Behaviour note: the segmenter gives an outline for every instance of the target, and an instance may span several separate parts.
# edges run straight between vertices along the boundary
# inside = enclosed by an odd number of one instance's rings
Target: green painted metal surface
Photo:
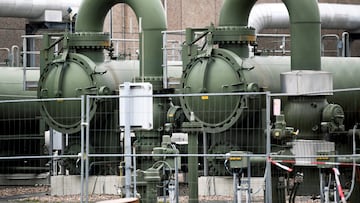
[[[20,67],[0,67],[0,100],[21,100],[36,99],[36,90],[29,91],[24,89],[23,73],[23,69]],[[20,102],[9,102],[7,103],[0,103],[0,118],[8,118],[6,119],[16,118],[20,119],[23,117],[34,118],[39,115],[39,106],[37,102],[26,102],[28,103]],[[27,81],[37,81],[39,78],[39,71],[35,70],[27,71]],[[3,129],[4,132],[6,129]]]
[[[221,8],[219,22],[219,26],[247,26],[248,24],[248,20],[250,12],[253,6],[256,2],[256,0],[248,0],[244,1],[234,0],[225,0]]]
[[[247,91],[247,85],[242,75],[240,58],[230,51],[220,49],[214,50],[210,57],[199,57],[192,62],[184,72],[181,82],[184,94],[207,93],[225,93],[242,92]],[[224,130],[234,124],[242,111],[241,106],[245,105],[245,97],[232,96],[199,96],[181,97],[180,99],[185,114],[190,121],[191,112],[193,112],[197,121],[201,121],[206,126],[204,131],[211,132],[216,132]],[[209,116],[209,112],[216,112],[216,117]]]
[[[240,56],[245,58],[249,57],[249,49],[248,44],[253,44],[255,40],[254,31],[252,28],[247,28],[249,15],[251,10],[253,6],[256,2],[256,0],[239,1],[237,0],[225,0],[221,8],[219,22],[219,28],[229,30],[227,31],[235,30],[233,29],[240,31],[237,38],[245,38],[248,43],[240,43],[232,46],[234,40],[222,45],[221,43],[219,47],[226,48],[235,52]]]
[[[113,94],[115,88],[112,80],[107,77],[106,70],[101,70],[92,60],[85,56],[80,54],[69,54],[67,61],[65,62],[50,63],[44,70],[39,81],[38,93],[38,97],[42,99],[54,98],[58,98],[58,101],[42,102],[41,111],[47,122],[51,127],[61,132],[72,133],[76,132],[80,130],[80,122],[81,110],[80,101],[64,101],[60,98],[78,98],[82,95],[86,94],[95,95],[102,95]],[[96,110],[96,103],[92,101],[91,105],[91,115],[93,115]]]
[[[321,45],[321,23],[318,5],[316,0],[283,0],[289,12],[290,19],[291,43],[291,64],[292,70],[320,70],[321,66],[321,49],[320,51]]]
[[[166,20],[164,11],[160,0],[107,0],[101,1],[85,0],[82,4],[79,11],[76,23],[75,32],[103,32],[104,20],[109,10],[117,3],[124,3],[130,6],[134,11],[139,20],[141,17],[141,28],[142,32],[140,35],[141,41],[140,54],[141,71],[145,76],[162,76],[162,38],[161,31],[166,30]]]
[[[258,56],[245,59],[235,56],[236,65],[228,63],[226,59],[212,55],[211,59],[201,58],[188,67],[183,77],[183,89],[184,93],[215,93],[232,92],[230,88],[223,88],[229,86],[237,81],[245,84],[256,83],[260,91],[269,91],[275,93],[281,93],[280,74],[291,71],[291,58],[282,56]],[[334,89],[356,88],[360,86],[360,80],[358,80],[360,62],[360,58],[353,58],[323,57],[321,69],[333,74],[333,85]],[[207,100],[206,101],[199,97],[190,99],[182,100],[184,111],[188,116],[192,110],[195,114],[195,118],[210,126],[220,125],[229,118],[235,115],[230,113],[236,109],[239,100],[227,100],[227,102],[235,102],[227,105],[228,109],[215,118],[206,117],[204,112],[218,110],[209,104],[205,105],[202,104],[211,102],[212,96]],[[355,102],[360,96],[360,92],[353,92],[350,94],[346,92],[342,93],[337,93],[332,96],[326,97],[330,103],[334,103],[341,104],[348,119],[356,117],[356,109],[360,109],[360,102]],[[243,69],[240,74],[234,67],[240,67],[242,65],[252,69]],[[244,84],[244,88],[235,91],[247,91]],[[212,61],[204,66],[206,60]],[[216,104],[222,104],[217,99]],[[213,63],[218,65],[213,67]],[[207,86],[208,82],[212,85]]]

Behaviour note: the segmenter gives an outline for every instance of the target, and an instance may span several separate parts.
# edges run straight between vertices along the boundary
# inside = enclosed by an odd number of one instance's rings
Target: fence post
[[[128,199],[131,195],[131,131],[130,123],[131,113],[130,111],[131,107],[130,88],[130,84],[128,83],[124,83],[124,90],[123,90],[125,98],[124,97],[125,115],[124,137],[124,141],[125,167],[125,188],[126,196]]]
[[[85,122],[85,97],[86,96],[82,95],[81,100],[81,173],[80,171],[81,179],[81,203],[84,201],[84,155],[84,141],[85,129],[83,129],[87,126]]]
[[[90,142],[89,144],[90,122],[90,96],[88,95],[86,95],[86,130],[85,147],[85,154],[86,158],[85,165],[85,186],[86,203],[88,203],[88,198],[89,190],[88,192],[89,178],[89,146]]]
[[[270,135],[271,125],[270,116],[271,100],[271,96],[270,92],[267,92],[266,95],[266,152],[267,156],[266,167],[266,175],[265,173],[266,179],[266,187],[265,192],[266,190],[265,197],[266,203],[272,203],[272,197],[271,170],[271,164],[268,160],[269,156],[270,158],[271,148],[271,139]]]

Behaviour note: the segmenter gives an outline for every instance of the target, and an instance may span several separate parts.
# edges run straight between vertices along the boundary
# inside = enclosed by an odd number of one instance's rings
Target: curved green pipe
[[[286,6],[288,10],[290,18],[290,22],[291,26],[290,28],[291,34],[291,70],[321,70],[321,23],[319,10],[317,0],[283,0],[283,2]]]
[[[140,48],[140,52],[142,55],[140,62],[140,66],[146,65],[146,69],[140,68],[145,71],[140,75],[149,76],[162,76],[162,60],[163,56],[162,47],[162,31],[166,30],[166,21],[164,9],[160,0],[84,0],[81,5],[77,17],[75,29],[76,32],[102,32],[105,18],[110,9],[116,4],[120,3],[124,3],[130,6],[134,11],[138,19],[141,18],[142,30],[142,38]]]
[[[256,2],[258,0],[225,0],[221,8],[220,13],[219,26],[247,26],[248,24],[248,20],[250,12],[253,6]]]
[[[249,15],[251,10],[253,6],[256,2],[256,0],[225,0],[221,8],[220,12],[219,27],[242,27],[245,31],[247,28]],[[249,56],[249,48],[247,44],[236,45],[230,44],[226,44],[228,45],[221,45],[220,48],[224,48],[232,51],[242,58],[248,58]]]
[[[291,66],[292,70],[321,70],[321,26],[320,15],[318,5],[316,0],[283,0],[283,2],[286,6],[289,12],[291,28],[290,27],[291,35]],[[225,0],[222,6],[220,13],[219,26],[247,26],[248,22],[249,14],[253,6],[256,2],[256,0]]]

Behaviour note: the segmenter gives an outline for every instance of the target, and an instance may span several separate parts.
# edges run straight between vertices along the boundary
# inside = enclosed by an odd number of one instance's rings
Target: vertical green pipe
[[[143,50],[140,50],[142,55],[141,67],[145,65],[144,72],[139,75],[152,76],[162,76],[162,61],[163,57],[162,44],[162,36],[161,32],[167,29],[166,18],[163,6],[160,0],[127,0],[126,3],[133,9],[137,16],[137,17],[142,19],[142,46]]]
[[[54,52],[50,52],[48,49],[50,45],[50,37],[49,35],[45,33],[43,36],[42,45],[42,50],[44,50],[40,52],[40,73],[43,73],[44,70],[47,65],[47,63],[50,58],[49,54]]]
[[[321,23],[319,10],[317,0],[283,0],[288,10],[290,18],[291,44],[291,70],[321,70]]]
[[[162,51],[162,31],[166,30],[166,21],[164,9],[160,0],[103,0],[99,1],[91,0],[84,0],[80,8],[76,22],[75,32],[102,32],[105,18],[109,10],[117,3],[124,3],[130,6],[134,11],[138,19],[142,18],[142,31],[143,39],[140,51],[143,56],[140,62],[140,66],[147,65],[142,75],[149,76],[162,76],[162,60],[163,56]]]

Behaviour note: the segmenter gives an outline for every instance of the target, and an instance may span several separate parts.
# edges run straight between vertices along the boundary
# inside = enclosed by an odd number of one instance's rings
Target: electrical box
[[[125,83],[120,85],[119,91],[120,97],[120,101],[119,103],[120,107],[119,118],[121,127],[124,127],[129,124],[131,128],[150,130],[153,128],[153,99],[152,95],[153,93],[152,84],[148,83]]]
[[[46,131],[45,132],[45,144],[47,147],[51,147],[52,150],[62,150],[63,148],[63,140],[62,133],[59,132],[53,129]]]
[[[248,154],[248,152],[240,151],[230,151],[227,158],[230,163],[230,168],[232,169],[236,169],[247,168],[249,163],[249,157],[247,156],[243,156]]]
[[[316,160],[318,169],[319,168],[332,168],[336,166],[332,164],[329,163],[335,163],[336,160],[335,157],[332,157],[335,155],[335,151],[319,151],[318,150]]]

